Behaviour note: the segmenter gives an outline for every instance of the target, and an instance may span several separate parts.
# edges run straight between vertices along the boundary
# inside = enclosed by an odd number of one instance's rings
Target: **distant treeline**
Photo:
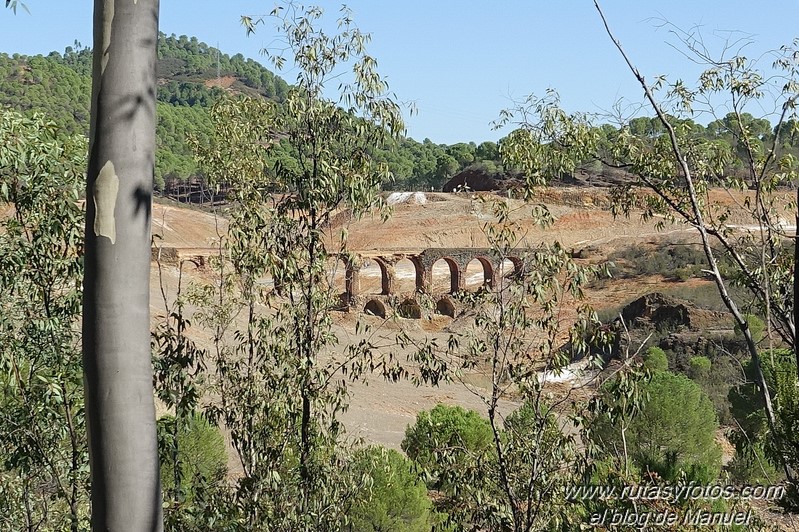
[[[167,181],[173,191],[181,182],[199,183],[204,179],[185,140],[190,133],[201,141],[211,136],[210,106],[226,91],[271,99],[280,105],[289,89],[288,83],[253,59],[245,59],[241,54],[229,56],[193,37],[159,34],[157,133],[155,184],[157,189],[163,191]],[[79,133],[88,134],[92,52],[77,41],[60,53],[32,56],[0,54],[0,104],[25,112],[42,111],[67,134]],[[405,138],[372,154],[377,161],[386,163],[395,178],[384,184],[385,189],[420,190],[438,190],[453,174],[470,167],[498,177],[505,173],[500,160],[498,142],[439,144],[427,139],[419,142],[411,138]],[[675,123],[690,129],[692,135],[716,143],[731,154],[726,172],[734,174],[745,170],[738,154],[743,153],[743,141],[733,136],[735,116],[730,114],[705,126],[690,121],[673,119]],[[799,127],[793,122],[786,123],[776,132],[768,121],[745,114],[740,117],[760,148],[767,147],[778,132],[783,153],[799,156]],[[664,131],[657,118],[633,118],[625,127],[645,142],[653,143]],[[600,139],[600,157],[612,160],[609,147],[620,128],[605,124],[596,128]],[[606,171],[597,160],[584,161],[583,169],[598,174]]]

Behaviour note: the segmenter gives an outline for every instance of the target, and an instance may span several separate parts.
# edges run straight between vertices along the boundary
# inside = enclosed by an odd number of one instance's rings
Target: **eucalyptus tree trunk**
[[[163,530],[150,348],[149,317],[150,220],[155,141],[156,52],[159,0],[94,0],[94,53],[90,145],[87,191],[83,325],[83,349],[91,473],[92,529],[142,531]]]

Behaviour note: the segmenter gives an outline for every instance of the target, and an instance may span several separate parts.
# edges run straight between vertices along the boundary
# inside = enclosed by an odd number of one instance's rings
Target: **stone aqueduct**
[[[503,260],[512,262],[514,273],[522,270],[522,255],[498,258],[491,249],[477,248],[429,248],[419,252],[364,252],[336,255],[337,259],[344,264],[344,290],[341,296],[344,308],[351,309],[359,308],[376,316],[386,317],[390,309],[405,318],[420,318],[425,309],[454,317],[457,304],[451,296],[466,288],[466,275],[467,265],[476,259],[482,267],[482,286],[493,288],[498,287]],[[380,270],[381,280],[379,293],[364,293],[361,289],[361,270],[371,263],[376,263]],[[409,260],[415,271],[415,291],[400,291],[395,265],[405,259]],[[448,267],[450,279],[449,288],[445,290],[434,290],[433,279],[433,267],[439,261],[444,261]]]
[[[455,316],[458,305],[452,295],[467,288],[466,277],[467,265],[476,259],[482,267],[482,287],[495,288],[499,286],[503,260],[508,260],[513,266],[513,272],[521,272],[523,267],[523,255],[530,250],[517,250],[517,256],[499,257],[491,250],[486,248],[429,248],[422,251],[363,251],[335,255],[334,260],[344,266],[343,290],[341,294],[342,310],[360,310],[382,317],[387,317],[392,312],[407,318],[419,318],[426,313],[434,313]],[[153,249],[153,260],[176,264],[184,260],[189,260],[199,266],[205,265],[207,257],[217,252],[215,248],[186,248],[158,247]],[[378,292],[367,293],[361,289],[361,271],[372,263],[380,268],[380,286]],[[395,266],[406,258],[413,265],[415,276],[414,290],[404,290],[400,286]],[[448,267],[450,280],[448,289],[435,289],[433,281],[433,267],[439,261],[444,261]]]

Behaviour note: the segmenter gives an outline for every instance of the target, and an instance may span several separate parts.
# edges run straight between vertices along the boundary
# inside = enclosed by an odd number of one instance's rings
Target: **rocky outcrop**
[[[453,192],[457,190],[461,190],[466,189],[474,191],[492,191],[499,190],[499,186],[496,179],[483,172],[475,171],[467,169],[456,174],[442,186],[442,192]]]
[[[729,320],[724,313],[699,308],[687,301],[677,299],[658,292],[643,295],[622,309],[621,315],[629,327],[635,327],[651,325],[659,329],[687,329],[695,331],[702,331]]]
[[[698,307],[691,302],[655,292],[645,295],[626,305],[620,312],[624,325],[618,317],[614,322],[604,326],[613,339],[612,344],[606,351],[606,360],[637,352],[644,346],[655,345],[671,353],[671,370],[687,371],[691,357],[701,355],[714,359],[720,349],[728,353],[738,353],[745,347],[730,328],[731,320],[728,314]]]
[[[443,185],[442,192],[453,192],[459,190],[467,189],[471,191],[501,191],[521,186],[522,181],[499,174],[491,174],[479,169],[468,168],[455,175]]]

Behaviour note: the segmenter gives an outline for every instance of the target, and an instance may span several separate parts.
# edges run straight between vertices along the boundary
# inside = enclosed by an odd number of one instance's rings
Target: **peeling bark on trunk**
[[[92,530],[162,530],[163,526],[152,380],[149,323],[150,220],[155,141],[156,52],[159,0],[95,0],[94,17],[94,59],[89,164],[87,182],[86,241],[83,322],[83,347],[87,417],[91,468]]]

